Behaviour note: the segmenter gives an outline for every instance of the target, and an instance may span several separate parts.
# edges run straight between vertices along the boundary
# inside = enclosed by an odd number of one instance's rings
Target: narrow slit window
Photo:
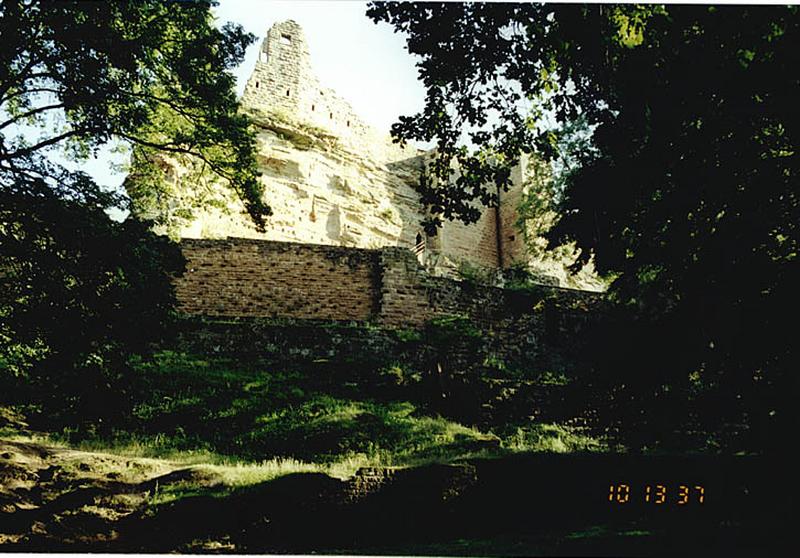
[[[286,96],[289,97],[290,95],[290,91],[288,88],[286,91]]]
[[[347,127],[350,127],[350,122],[349,119],[346,123]]]
[[[332,119],[333,119],[333,113],[329,113],[329,118]]]
[[[312,104],[311,107],[311,111],[315,111],[315,105]]]
[[[255,83],[255,88],[259,88],[259,83],[257,80]]]
[[[413,252],[417,258],[420,263],[425,264],[426,239],[421,232],[416,234],[414,247]]]

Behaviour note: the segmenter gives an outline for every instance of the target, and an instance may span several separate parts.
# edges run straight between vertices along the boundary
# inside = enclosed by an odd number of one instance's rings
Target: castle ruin
[[[481,220],[471,225],[446,220],[435,236],[427,236],[420,224],[427,214],[416,188],[427,153],[410,146],[401,146],[363,122],[346,100],[319,83],[314,73],[302,28],[292,20],[275,24],[267,34],[241,100],[243,109],[252,116],[258,127],[258,159],[267,202],[274,209],[265,232],[259,234],[234,199],[225,207],[201,208],[177,230],[180,238],[215,238],[236,237],[360,248],[401,247],[411,249],[428,271],[446,273],[466,262],[482,268],[501,269],[525,257],[524,241],[515,225],[525,178],[522,167],[515,169],[513,189],[500,193],[499,207],[484,208]]]
[[[432,153],[393,142],[390,136],[368,126],[336,92],[321,85],[314,73],[302,28],[292,20],[274,24],[262,43],[254,69],[244,89],[240,104],[256,125],[257,157],[266,203],[274,210],[262,232],[257,230],[240,200],[214,176],[192,174],[191,163],[163,156],[156,161],[166,173],[169,188],[168,203],[148,210],[147,200],[137,200],[135,174],[125,184],[140,214],[161,219],[161,231],[186,241],[194,239],[217,240],[246,239],[351,249],[408,249],[422,268],[431,275],[457,278],[467,272],[480,274],[484,281],[502,285],[501,271],[519,263],[528,268],[537,283],[598,291],[604,287],[589,265],[576,276],[566,269],[574,260],[574,248],[564,247],[548,252],[545,240],[520,227],[520,207],[533,181],[533,161],[525,158],[512,172],[512,185],[508,191],[497,191],[497,207],[481,207],[481,218],[473,224],[445,220],[434,235],[427,235],[421,223],[429,216],[417,189],[422,171]],[[537,243],[536,254],[532,255],[530,243]]]

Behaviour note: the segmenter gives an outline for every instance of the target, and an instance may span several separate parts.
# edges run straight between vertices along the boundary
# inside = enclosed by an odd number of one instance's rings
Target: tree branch
[[[206,164],[218,175],[227,180],[232,181],[232,176],[223,169],[217,164],[213,162],[200,152],[184,147],[169,143],[165,144],[161,144],[149,141],[127,134],[117,132],[115,135],[142,146],[172,153],[177,153],[189,155],[196,157]]]
[[[16,122],[40,113],[65,107],[65,104],[59,102],[59,104],[43,106],[29,111],[25,113],[16,116],[0,124],[0,130]]]
[[[8,153],[0,154],[0,160],[11,160],[28,155],[45,147],[55,144],[68,138],[73,137],[87,133],[90,130],[72,130],[56,136],[55,136],[32,146],[27,147]]]
[[[41,87],[39,88],[33,88],[22,90],[18,92],[8,95],[4,98],[0,99],[0,106],[5,103],[14,98],[33,93],[37,93],[46,92],[57,94],[62,93],[59,90],[45,87]]]
[[[144,93],[135,93],[123,91],[120,91],[120,93],[136,98],[147,99],[153,100],[171,108],[191,122],[193,122],[197,119],[200,119],[202,115],[195,115],[188,111],[184,108],[169,100],[158,96]]]
[[[8,91],[16,84],[21,84],[32,76],[25,77],[25,75],[34,67],[43,61],[37,58],[32,58],[26,65],[16,76],[10,77],[5,84],[0,87],[0,99],[3,99]],[[37,74],[31,74],[34,76]]]

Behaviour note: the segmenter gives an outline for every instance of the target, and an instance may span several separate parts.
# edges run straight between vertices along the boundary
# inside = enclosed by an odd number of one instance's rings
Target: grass
[[[504,426],[500,436],[438,415],[423,404],[409,401],[410,394],[396,386],[388,391],[379,384],[392,376],[389,370],[383,379],[361,372],[360,379],[354,370],[367,367],[358,362],[310,362],[285,365],[262,362],[243,363],[229,359],[163,351],[150,360],[136,362],[135,403],[130,417],[102,435],[90,428],[65,428],[49,438],[85,451],[103,451],[127,456],[165,459],[189,466],[201,464],[227,466],[233,463],[313,463],[348,470],[361,463],[403,466],[519,451],[602,451],[602,443],[566,426],[529,423]]]
[[[436,413],[432,404],[425,402],[425,382],[413,368],[349,354],[346,360],[291,357],[290,362],[240,361],[227,358],[163,351],[150,360],[134,362],[135,375],[129,388],[133,398],[131,412],[103,432],[92,426],[67,425],[57,412],[48,413],[49,433],[35,430],[47,426],[32,413],[0,406],[0,439],[25,443],[6,447],[15,464],[6,471],[21,471],[18,481],[40,494],[42,507],[58,500],[76,503],[47,517],[45,531],[60,536],[69,531],[104,542],[127,517],[156,522],[182,512],[187,525],[193,523],[192,510],[228,506],[246,496],[281,485],[269,481],[294,474],[320,474],[343,480],[353,477],[359,469],[369,467],[412,467],[532,451],[553,452],[602,450],[602,444],[566,426],[526,422],[494,428],[473,426]],[[212,538],[187,549],[229,548],[227,538]],[[292,485],[333,481],[316,477],[284,479]],[[19,457],[25,450],[37,458],[26,461]],[[0,528],[0,545],[5,536]]]
[[[258,363],[243,364],[220,358],[212,359],[164,351],[152,361],[137,363],[140,378],[136,391],[141,397],[134,407],[133,417],[110,436],[99,437],[85,430],[66,429],[62,434],[64,440],[86,449],[115,448],[130,455],[151,457],[193,459],[214,463],[229,460],[261,463],[279,458],[330,464],[354,459],[401,465],[439,457],[454,458],[474,452],[481,444],[496,445],[498,441],[490,434],[429,413],[421,406],[389,396],[377,397],[374,390],[362,383],[342,381],[358,363],[345,363],[344,367],[327,363],[311,363],[284,368]]]
[[[582,432],[578,429],[556,424],[533,424],[526,427],[519,427],[503,440],[503,445],[506,449],[517,452],[541,452],[564,453],[603,451],[607,449],[604,442]]]
[[[152,509],[192,495],[223,496],[239,488],[255,485],[292,473],[321,473],[345,480],[362,467],[410,467],[434,463],[447,463],[475,457],[495,457],[523,451],[565,452],[603,450],[602,443],[565,426],[529,423],[505,426],[500,434],[455,421],[434,413],[423,403],[409,401],[407,387],[401,387],[388,369],[384,377],[357,360],[346,362],[243,363],[220,357],[209,357],[164,351],[151,360],[135,362],[134,405],[131,415],[103,434],[91,428],[66,427],[57,432],[37,433],[25,425],[24,416],[7,408],[0,408],[6,427],[0,427],[0,437],[75,451],[75,457],[66,457],[65,468],[80,476],[99,480],[111,478],[126,482],[138,482],[181,469],[190,469],[198,476],[160,486],[147,497]],[[387,391],[384,384],[387,378],[395,386]],[[91,464],[91,473],[77,467]]]

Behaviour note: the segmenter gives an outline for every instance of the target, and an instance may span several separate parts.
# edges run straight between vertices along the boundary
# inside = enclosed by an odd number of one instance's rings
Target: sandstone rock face
[[[464,263],[495,271],[519,263],[530,263],[523,235],[518,228],[518,207],[525,195],[528,165],[524,162],[513,172],[513,187],[507,192],[499,192],[499,207],[483,208],[481,220],[471,225],[446,220],[435,236],[427,237],[420,223],[428,215],[415,188],[428,154],[411,146],[400,146],[362,121],[349,104],[333,91],[322,86],[314,74],[302,28],[292,20],[273,25],[264,39],[255,68],[242,95],[242,108],[252,116],[258,127],[258,158],[267,202],[273,210],[265,232],[256,231],[239,200],[220,184],[203,184],[213,202],[190,210],[192,218],[173,221],[170,233],[183,238],[218,238],[235,237],[359,248],[401,247],[411,249],[427,270],[435,274],[453,276]],[[181,185],[181,164],[164,160],[169,174],[188,200],[198,185]]]
[[[481,266],[495,268],[502,266],[498,227],[511,225],[513,210],[505,209],[501,220],[495,208],[487,208],[479,222],[470,226],[448,221],[435,237],[427,238],[420,224],[426,214],[415,188],[426,156],[424,152],[409,146],[402,147],[364,123],[347,102],[320,84],[312,69],[307,45],[301,28],[292,20],[272,26],[263,43],[256,66],[245,87],[241,103],[258,125],[258,149],[266,200],[274,211],[265,233],[258,233],[244,214],[242,204],[228,196],[224,204],[194,212],[192,222],[180,224],[178,235],[184,238],[212,238],[239,237],[366,248],[394,246],[416,249],[420,259],[431,270],[451,270],[465,260]]]

